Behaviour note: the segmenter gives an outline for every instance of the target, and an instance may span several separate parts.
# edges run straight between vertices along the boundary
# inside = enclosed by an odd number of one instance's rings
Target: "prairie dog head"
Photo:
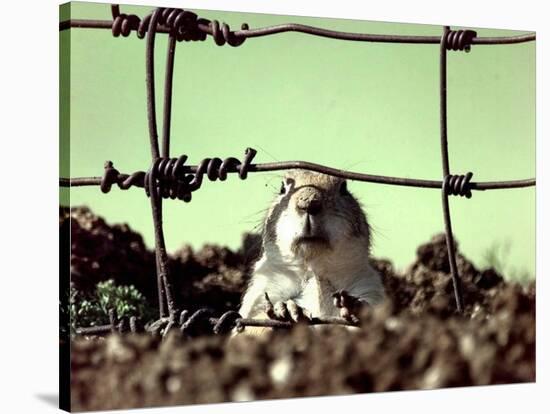
[[[284,176],[279,193],[273,202],[264,224],[263,245],[265,252],[277,248],[282,256],[307,260],[314,259],[319,256],[338,252],[349,247],[351,243],[360,244],[368,255],[370,239],[370,230],[364,213],[359,203],[348,190],[346,180],[324,174],[302,170],[291,170]]]

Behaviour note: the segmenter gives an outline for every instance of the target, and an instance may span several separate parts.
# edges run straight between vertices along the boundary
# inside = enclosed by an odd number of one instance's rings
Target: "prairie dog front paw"
[[[266,308],[265,310],[268,317],[275,320],[291,322],[297,323],[302,322],[308,323],[312,317],[309,311],[298,305],[295,301],[291,299],[283,301],[278,301],[273,304],[269,298],[268,294],[265,292]]]
[[[351,295],[347,291],[343,290],[333,294],[333,302],[335,306],[339,309],[339,313],[341,317],[349,321],[355,322],[358,320],[357,316],[362,308],[369,304],[365,301],[357,298]]]

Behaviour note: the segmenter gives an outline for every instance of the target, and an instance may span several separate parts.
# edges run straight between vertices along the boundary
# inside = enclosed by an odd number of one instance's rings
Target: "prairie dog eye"
[[[343,181],[340,186],[340,194],[343,195],[348,195],[350,194],[347,187],[347,181]]]
[[[280,195],[284,195],[286,193],[286,189],[285,184],[284,182],[281,182],[280,193],[279,191]]]

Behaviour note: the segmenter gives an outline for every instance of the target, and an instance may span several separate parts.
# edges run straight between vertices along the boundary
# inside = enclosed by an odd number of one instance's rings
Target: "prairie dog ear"
[[[291,187],[295,185],[295,179],[292,177],[286,177],[284,181],[286,186],[289,187]]]
[[[339,189],[339,193],[342,195],[351,195],[348,189],[347,184],[347,180],[343,180],[340,184]]]
[[[281,184],[281,188],[279,194],[282,195],[288,193],[289,189],[293,187],[295,183],[295,182],[294,178],[288,176],[284,178]]]

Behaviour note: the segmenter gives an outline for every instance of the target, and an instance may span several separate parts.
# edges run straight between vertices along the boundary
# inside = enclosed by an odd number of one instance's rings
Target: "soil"
[[[444,235],[437,235],[418,248],[416,260],[402,273],[396,272],[390,261],[373,259],[374,264],[383,276],[388,298],[384,304],[362,310],[360,327],[351,329],[339,326],[308,327],[300,324],[289,330],[272,331],[261,337],[210,335],[188,338],[174,331],[163,341],[148,334],[115,334],[102,338],[75,338],[71,344],[71,409],[78,411],[312,396],[526,382],[535,382],[535,282],[522,285],[506,281],[493,269],[478,269],[458,252],[458,267],[463,283],[465,311],[461,316],[456,313]],[[156,300],[154,252],[147,250],[141,237],[126,225],[109,225],[86,208],[60,210],[60,227],[71,227],[71,279],[76,288],[85,291],[91,289],[98,281],[113,278],[118,284],[133,284],[154,304]],[[218,313],[237,309],[251,265],[259,250],[259,236],[244,235],[242,248],[236,251],[210,244],[195,252],[189,247],[183,248],[170,257],[170,268],[178,302],[191,311],[207,305]]]

